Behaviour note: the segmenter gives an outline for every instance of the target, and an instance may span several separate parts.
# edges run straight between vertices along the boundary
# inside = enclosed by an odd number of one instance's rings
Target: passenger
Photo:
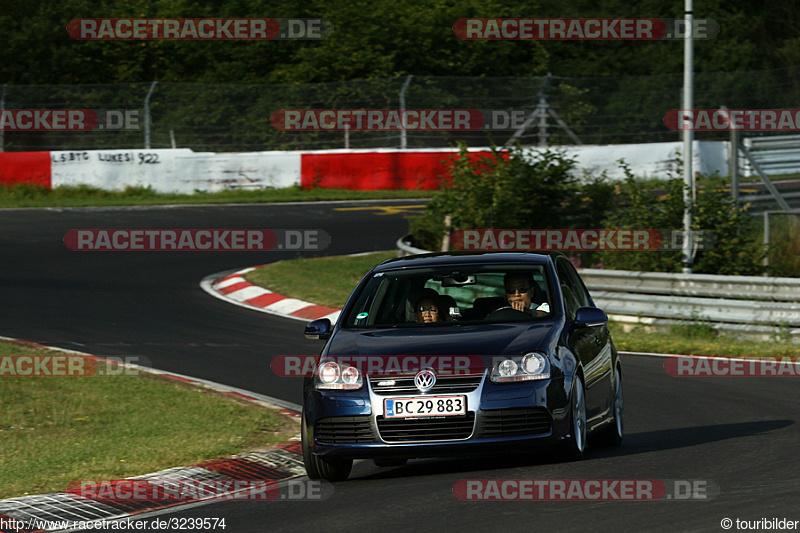
[[[444,321],[443,315],[440,311],[440,305],[439,303],[440,297],[438,293],[432,289],[424,289],[415,295],[412,301],[416,323],[431,323]]]
[[[536,285],[531,275],[522,273],[510,273],[505,275],[504,282],[506,295],[509,305],[515,310],[528,313],[538,316],[551,312],[548,302],[532,304],[532,302]]]

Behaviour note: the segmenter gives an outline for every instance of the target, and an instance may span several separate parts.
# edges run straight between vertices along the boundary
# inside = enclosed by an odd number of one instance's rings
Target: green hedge
[[[611,183],[605,175],[585,174],[580,178],[575,175],[576,163],[562,152],[549,150],[536,154],[526,153],[519,147],[504,151],[495,147],[488,156],[469,153],[464,145],[449,163],[449,179],[444,179],[423,214],[411,220],[410,227],[416,245],[426,249],[439,250],[445,230],[445,216],[451,215],[451,231],[462,229],[649,229],[679,231],[683,228],[683,181],[673,175],[662,181],[646,181],[635,179],[625,161],[618,162],[627,176],[622,182]],[[728,275],[758,275],[764,272],[760,220],[746,214],[748,205],[738,206],[733,202],[725,178],[701,176],[698,180],[696,197],[693,203],[693,229],[713,235],[710,246],[696,250],[692,272]],[[682,267],[682,251],[665,249],[656,251],[617,251],[571,252],[580,265],[627,270],[680,272]],[[800,262],[797,257],[800,246],[795,225],[788,223],[780,227],[783,237],[772,247],[770,275],[800,276]]]

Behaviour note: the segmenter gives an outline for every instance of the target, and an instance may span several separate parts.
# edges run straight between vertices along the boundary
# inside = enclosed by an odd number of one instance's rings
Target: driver
[[[543,313],[550,313],[550,308],[547,302],[532,305],[532,300],[535,284],[532,276],[528,273],[510,273],[505,276],[504,281],[506,296],[509,304],[513,309],[523,312],[539,311]]]

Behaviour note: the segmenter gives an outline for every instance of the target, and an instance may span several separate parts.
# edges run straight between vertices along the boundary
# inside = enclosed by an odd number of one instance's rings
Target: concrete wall
[[[0,184],[33,183],[51,187],[85,184],[108,190],[122,190],[129,186],[148,186],[161,193],[191,193],[197,190],[211,192],[242,189],[282,188],[297,185],[308,187],[338,187],[357,190],[384,189],[436,189],[446,172],[446,161],[458,153],[452,149],[403,150],[392,149],[372,150],[286,151],[235,153],[194,152],[189,149],[156,149],[152,150],[104,150],[0,153]],[[577,159],[579,176],[585,169],[597,174],[605,171],[612,181],[625,177],[616,162],[624,157],[636,176],[663,177],[677,169],[675,160],[682,148],[682,142],[666,143],[564,147],[566,154]],[[694,167],[697,172],[727,174],[727,143],[695,141]],[[473,154],[489,154],[487,147],[469,150]]]

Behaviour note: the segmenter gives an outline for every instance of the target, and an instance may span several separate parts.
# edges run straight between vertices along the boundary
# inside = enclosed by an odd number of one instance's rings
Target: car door
[[[557,270],[567,316],[569,322],[567,340],[568,346],[580,360],[584,370],[586,397],[587,421],[589,425],[605,416],[607,408],[607,400],[610,396],[610,376],[612,360],[611,355],[610,336],[606,325],[587,325],[579,326],[574,322],[577,308],[593,306],[588,293],[571,263],[563,257],[557,260]]]

